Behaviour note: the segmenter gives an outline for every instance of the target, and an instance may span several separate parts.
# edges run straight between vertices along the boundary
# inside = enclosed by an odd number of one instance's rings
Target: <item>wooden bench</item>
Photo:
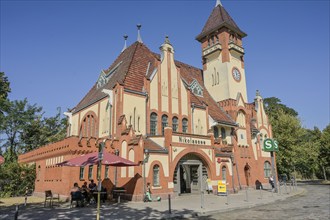
[[[52,207],[53,205],[54,200],[57,200],[58,203],[60,198],[58,193],[56,198],[55,196],[54,196],[51,190],[46,190],[45,193],[45,201],[44,206],[45,208],[48,200],[49,202],[49,206]]]

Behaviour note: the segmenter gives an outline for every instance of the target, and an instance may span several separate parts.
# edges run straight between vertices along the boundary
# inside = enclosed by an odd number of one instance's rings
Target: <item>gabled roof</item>
[[[154,63],[155,59],[150,50],[143,44],[139,42],[135,42],[121,53],[114,62],[108,69],[104,70],[104,72],[108,78],[107,83],[97,89],[97,81],[91,89],[86,95],[78,104],[74,109],[73,112],[77,112],[98,101],[108,96],[102,92],[102,89],[111,89],[118,83],[122,85],[126,88],[132,90],[142,92],[143,85],[144,83],[143,78],[147,71],[148,63]],[[106,74],[112,73],[109,75]]]
[[[102,92],[102,89],[111,89],[118,83],[124,86],[124,88],[132,91],[143,92],[144,80],[149,78],[157,67],[157,63],[160,59],[160,55],[152,52],[142,43],[138,42],[135,42],[121,53],[111,66],[107,69],[103,71],[107,77],[109,77],[104,85],[98,88],[96,82],[92,88],[74,109],[73,111],[77,112],[102,99],[108,96]],[[203,90],[203,96],[198,96],[190,92],[191,102],[197,106],[202,107],[208,106],[209,113],[215,121],[231,125],[235,125],[235,121],[232,120],[214,100],[208,92],[203,83],[203,75],[202,70],[175,60],[176,66],[180,68],[181,77],[189,86],[196,80]]]
[[[219,29],[223,27],[226,27],[240,35],[241,37],[245,37],[246,35],[238,26],[229,14],[221,4],[218,4],[213,10],[206,23],[202,31],[196,38],[199,42],[202,38]]]

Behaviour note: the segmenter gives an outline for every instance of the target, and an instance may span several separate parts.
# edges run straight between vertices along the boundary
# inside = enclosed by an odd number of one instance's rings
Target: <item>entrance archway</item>
[[[201,158],[194,154],[187,154],[181,158],[176,167],[173,175],[174,191],[179,194],[188,194],[186,193],[196,194],[200,193],[201,189],[206,189],[206,182],[208,178],[208,172],[207,168],[205,164]]]

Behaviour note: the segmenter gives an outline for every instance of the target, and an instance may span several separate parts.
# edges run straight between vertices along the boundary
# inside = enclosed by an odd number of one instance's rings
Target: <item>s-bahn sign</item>
[[[275,140],[267,138],[267,139],[264,140],[263,145],[263,151],[269,152],[276,151],[276,152],[279,151],[278,144],[279,143]]]

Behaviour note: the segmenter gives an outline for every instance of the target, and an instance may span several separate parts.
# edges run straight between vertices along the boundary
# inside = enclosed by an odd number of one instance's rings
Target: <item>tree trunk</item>
[[[322,166],[323,173],[324,177],[324,180],[327,181],[326,171],[325,170],[324,166]]]

